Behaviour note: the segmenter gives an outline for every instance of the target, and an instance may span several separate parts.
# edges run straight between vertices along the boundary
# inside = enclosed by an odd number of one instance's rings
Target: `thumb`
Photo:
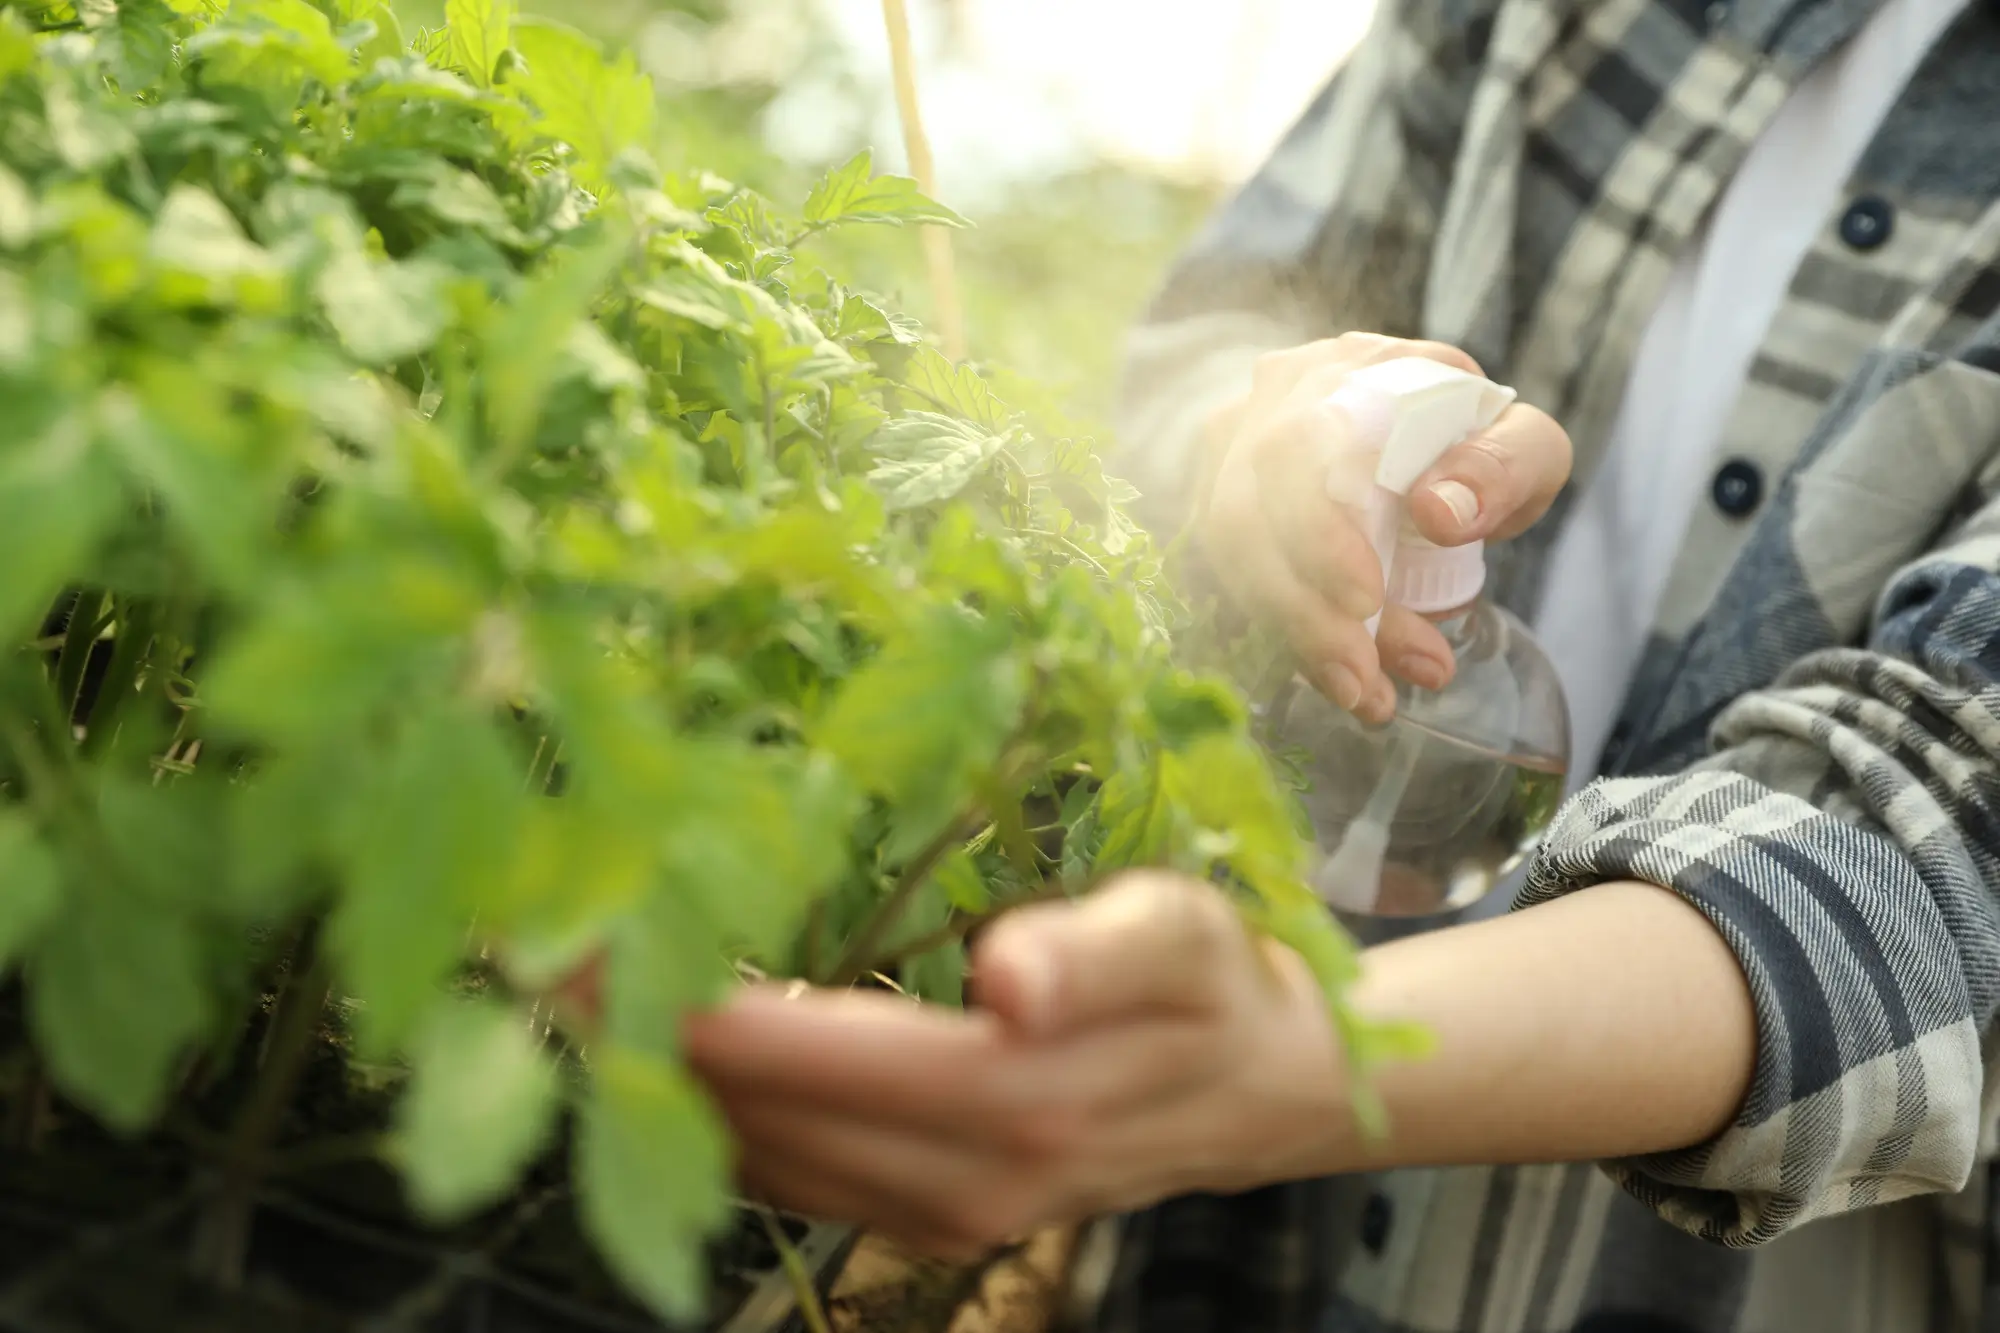
[[[1149,872],[1125,875],[1082,900],[1029,906],[994,921],[977,944],[971,964],[980,1005],[1021,1037],[1042,1040],[1068,1035],[1087,1027],[1141,1016],[1180,1012],[1193,1016],[1214,1009],[1222,998],[1227,969],[1251,957],[1245,926],[1225,898],[1213,887],[1183,876]]]
[[[1412,494],[1410,514],[1425,538],[1449,547],[1480,539],[1506,539],[1519,534],[1541,518],[1570,477],[1573,459],[1572,442],[1557,422],[1536,408],[1516,403],[1487,431],[1449,450]]]

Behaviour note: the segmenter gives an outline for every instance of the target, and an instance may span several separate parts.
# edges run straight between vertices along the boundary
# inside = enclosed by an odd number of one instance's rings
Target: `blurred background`
[[[1122,335],[1178,250],[1220,198],[1253,169],[1344,58],[1369,22],[1374,0],[1165,0],[906,0],[941,197],[978,224],[953,236],[969,353],[1040,382],[1081,426],[1102,427]],[[880,0],[598,0],[590,6],[523,0],[524,8],[588,25],[609,42],[630,48],[662,93],[667,166],[701,165],[759,190],[794,211],[820,171],[872,146],[878,170],[906,171]],[[920,320],[931,314],[920,249],[912,236],[889,229],[858,229],[815,256],[853,284],[887,295]]]

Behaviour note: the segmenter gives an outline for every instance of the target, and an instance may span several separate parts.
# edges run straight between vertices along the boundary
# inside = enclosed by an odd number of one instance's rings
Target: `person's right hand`
[[[1210,420],[1211,472],[1196,517],[1196,533],[1218,580],[1243,609],[1284,631],[1306,677],[1329,699],[1369,721],[1386,721],[1395,711],[1391,674],[1421,688],[1442,688],[1455,670],[1449,646],[1433,624],[1399,607],[1384,608],[1383,571],[1353,511],[1330,497],[1329,468],[1343,458],[1372,471],[1373,457],[1353,449],[1345,416],[1326,401],[1358,369],[1385,361],[1417,355],[1483,375],[1471,356],[1444,344],[1353,333],[1261,357],[1250,390]],[[1446,547],[1516,535],[1541,517],[1569,477],[1572,455],[1569,437],[1546,412],[1516,402],[1489,430],[1452,448],[1411,492],[1411,517],[1426,539]],[[1382,611],[1377,637],[1371,641],[1365,622]]]

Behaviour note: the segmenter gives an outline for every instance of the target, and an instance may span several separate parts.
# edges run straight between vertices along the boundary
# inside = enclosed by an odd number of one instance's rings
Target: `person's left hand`
[[[948,1258],[968,1258],[1040,1226],[1123,1210],[1189,1191],[1234,1191],[1309,1174],[1339,1128],[1349,1122],[1341,1059],[1324,1000],[1297,954],[1251,935],[1219,892],[1194,880],[1149,872],[1127,876],[1083,900],[1024,908],[993,923],[972,953],[977,1011],[934,1010],[891,995],[754,988],[688,1026],[687,1054],[738,1135],[743,1183],[766,1200],[814,1216],[861,1223],[913,1248]]]

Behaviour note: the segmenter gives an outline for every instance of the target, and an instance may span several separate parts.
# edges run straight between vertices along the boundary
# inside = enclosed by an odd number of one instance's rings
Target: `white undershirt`
[[[1607,454],[1556,543],[1536,634],[1560,671],[1572,712],[1576,788],[1591,777],[1636,668],[1694,506],[1707,490],[1722,432],[1797,268],[1830,214],[1860,157],[1923,57],[1968,0],[1887,0],[1852,40],[1808,75],[1753,146],[1714,211],[1673,272],[1639,346]]]

